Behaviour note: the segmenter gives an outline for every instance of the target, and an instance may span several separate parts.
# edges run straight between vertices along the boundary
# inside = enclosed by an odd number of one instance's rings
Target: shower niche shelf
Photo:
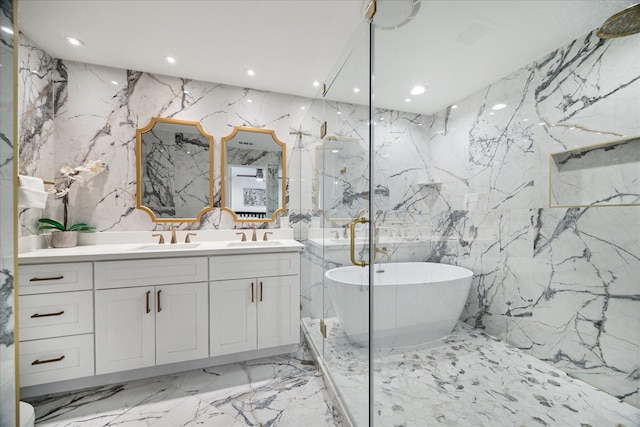
[[[417,184],[419,188],[438,188],[442,185],[442,181],[418,181]]]
[[[549,189],[549,206],[558,208],[604,206],[625,206],[640,205],[640,136],[598,144],[580,147],[550,154]]]

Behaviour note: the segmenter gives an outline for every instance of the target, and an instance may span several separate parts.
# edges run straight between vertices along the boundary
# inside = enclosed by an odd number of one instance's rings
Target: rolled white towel
[[[34,177],[19,175],[18,200],[18,207],[25,208],[37,208],[44,209],[49,195],[44,189],[44,183],[42,179]]]
[[[29,188],[38,191],[46,192],[45,191],[44,183],[42,179],[35,177],[28,176],[22,175],[18,175],[19,181],[19,187]]]

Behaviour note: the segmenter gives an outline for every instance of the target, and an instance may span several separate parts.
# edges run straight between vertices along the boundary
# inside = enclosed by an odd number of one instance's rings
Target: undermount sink
[[[227,247],[266,247],[277,246],[281,245],[281,241],[236,241],[227,243]]]
[[[201,243],[179,243],[175,244],[152,244],[146,245],[132,249],[132,250],[153,251],[171,250],[192,249],[198,247]]]

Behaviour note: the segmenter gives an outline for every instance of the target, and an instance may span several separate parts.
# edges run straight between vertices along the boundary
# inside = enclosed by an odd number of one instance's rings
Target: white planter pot
[[[53,231],[51,234],[51,243],[52,247],[57,248],[64,248],[73,247],[77,246],[77,231]]]

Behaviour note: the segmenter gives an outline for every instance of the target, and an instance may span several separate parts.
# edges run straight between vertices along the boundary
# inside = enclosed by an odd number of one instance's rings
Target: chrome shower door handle
[[[363,267],[369,265],[369,262],[363,260],[359,261],[356,261],[355,256],[355,226],[360,223],[370,223],[369,219],[362,217],[353,220],[350,225],[350,256],[352,264],[357,265]]]

